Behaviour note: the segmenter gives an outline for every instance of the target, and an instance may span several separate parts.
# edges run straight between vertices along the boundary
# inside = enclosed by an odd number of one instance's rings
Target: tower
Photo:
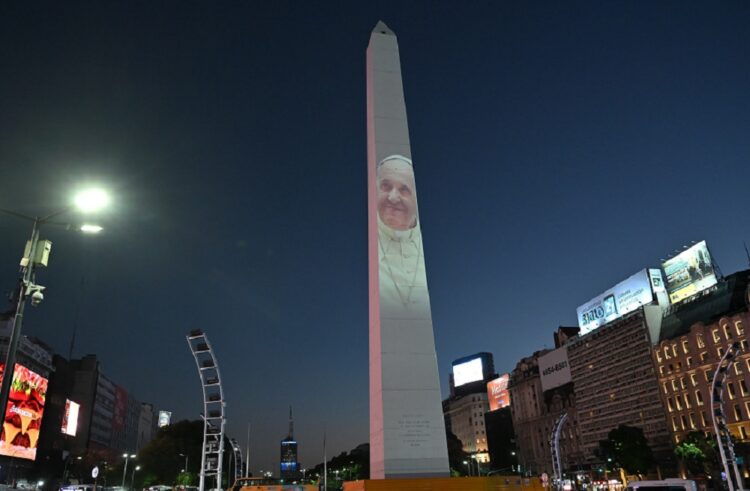
[[[396,36],[382,21],[372,31],[366,56],[368,156],[368,242],[369,276],[370,438],[371,479],[449,476],[449,466],[429,297],[427,285],[413,164],[411,153],[398,47]]]
[[[298,460],[298,445],[294,437],[294,432],[292,410],[290,405],[289,412],[289,432],[287,437],[281,441],[280,450],[280,479],[299,479],[300,475]]]

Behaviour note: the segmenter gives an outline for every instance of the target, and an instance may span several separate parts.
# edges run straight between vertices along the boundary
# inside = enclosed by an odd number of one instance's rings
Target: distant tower
[[[298,446],[294,436],[294,431],[292,409],[290,405],[289,412],[289,431],[287,437],[281,441],[280,456],[280,478],[285,479],[294,480],[299,479],[300,475],[298,459]]]
[[[417,167],[412,160],[401,74],[401,66],[396,35],[381,21],[372,31],[366,54],[368,174],[369,326],[370,402],[370,479],[449,476],[449,469],[446,438],[422,239],[414,174]],[[429,163],[423,163],[420,169],[429,171]]]

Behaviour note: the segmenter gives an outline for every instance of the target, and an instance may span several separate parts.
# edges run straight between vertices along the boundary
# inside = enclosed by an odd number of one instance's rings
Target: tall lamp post
[[[70,224],[52,221],[56,218],[76,208],[83,212],[93,212],[109,205],[110,198],[102,189],[91,189],[78,194],[75,198],[75,204],[42,217],[27,215],[10,210],[0,208],[1,213],[32,222],[32,231],[20,263],[22,275],[17,294],[17,305],[12,326],[4,368],[4,375],[0,384],[0,407],[4,412],[7,407],[18,345],[20,340],[26,299],[30,296],[32,305],[37,306],[44,298],[42,292],[46,288],[35,283],[35,266],[47,266],[52,243],[47,240],[39,240],[39,234],[41,226],[46,224],[61,225],[69,228]],[[103,228],[97,225],[84,224],[78,229],[85,233],[99,233]]]
[[[132,458],[132,459],[136,458],[136,454],[128,454],[126,453],[122,455],[125,459],[124,469],[123,470],[122,485],[123,489],[125,486],[125,482],[128,463],[128,460]]]
[[[134,477],[135,473],[141,469],[141,466],[138,465],[134,467],[134,468],[131,475],[131,490],[133,489],[134,485]]]
[[[180,453],[179,456],[184,457],[185,457],[185,462],[183,472],[188,472],[188,456],[189,455]]]

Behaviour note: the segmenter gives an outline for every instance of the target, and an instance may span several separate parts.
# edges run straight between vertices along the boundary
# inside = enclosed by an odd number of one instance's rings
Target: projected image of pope
[[[403,156],[395,155],[383,159],[377,166],[377,203],[379,236],[379,258],[381,313],[398,317],[420,317],[425,311],[429,316],[429,305],[421,236],[419,224],[414,174],[411,160]]]

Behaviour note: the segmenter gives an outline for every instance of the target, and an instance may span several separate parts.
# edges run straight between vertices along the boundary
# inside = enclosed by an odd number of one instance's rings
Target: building
[[[485,415],[490,410],[487,383],[496,377],[492,353],[482,352],[457,359],[452,364],[453,369],[449,377],[449,382],[451,397],[443,401],[443,407],[446,429],[454,434],[462,443],[463,451],[471,455],[480,465],[489,463],[490,461]]]
[[[289,431],[287,437],[280,442],[280,478],[286,480],[298,480],[302,476],[298,460],[298,444],[294,437],[294,430],[292,413],[292,409],[290,405],[289,412]]]
[[[713,432],[711,408],[711,383],[718,363],[731,343],[740,342],[742,349],[727,374],[724,393],[724,407],[729,429],[736,441],[750,443],[750,353],[748,349],[748,334],[746,330],[750,324],[750,269],[730,275],[718,283],[715,289],[691,301],[676,306],[663,321],[659,343],[652,349],[653,359],[656,364],[661,398],[666,415],[672,442],[678,445],[690,431]]]
[[[670,436],[661,402],[659,387],[652,358],[652,344],[647,319],[647,305],[599,327],[586,335],[568,342],[568,351],[570,368],[574,385],[575,399],[583,456],[587,464],[598,464],[602,461],[597,455],[600,441],[607,440],[609,432],[621,425],[640,427],[662,470],[669,469],[675,464],[670,442]]]
[[[552,459],[550,445],[550,438],[555,424],[563,413],[568,413],[567,420],[561,431],[560,438],[560,451],[563,470],[576,470],[584,468],[583,463],[575,395],[573,383],[566,379],[565,383],[558,386],[553,384],[552,388],[544,390],[540,368],[540,359],[553,354],[558,350],[542,350],[520,360],[512,372],[509,385],[513,428],[515,432],[519,464],[522,472],[537,475],[543,472],[552,473]],[[575,328],[562,327],[554,334],[558,349],[565,349],[560,343],[566,342],[575,335]]]

